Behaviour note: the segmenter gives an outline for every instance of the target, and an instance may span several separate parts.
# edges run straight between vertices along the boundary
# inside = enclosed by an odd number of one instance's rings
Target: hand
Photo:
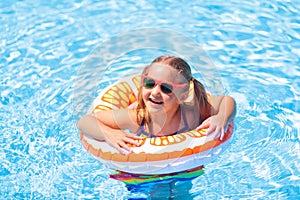
[[[216,135],[215,139],[218,138],[220,138],[220,140],[223,140],[225,133],[225,131],[227,127],[227,121],[223,116],[219,115],[214,115],[208,118],[204,121],[203,121],[201,125],[196,128],[197,130],[205,128],[208,128],[207,132],[206,130],[206,135],[208,135],[212,133],[216,133]]]
[[[132,144],[138,146],[140,145],[138,141],[135,140],[139,140],[143,139],[142,137],[134,135],[135,134],[124,132],[126,131],[118,130],[113,130],[103,136],[105,136],[105,141],[120,151],[120,153],[124,155],[132,152],[131,147],[130,149],[127,145],[127,143]]]

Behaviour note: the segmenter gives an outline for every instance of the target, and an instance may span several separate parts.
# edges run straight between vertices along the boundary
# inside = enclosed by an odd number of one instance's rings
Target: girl
[[[104,140],[124,154],[132,152],[128,144],[138,145],[137,140],[143,137],[151,137],[171,135],[195,129],[209,128],[207,134],[215,133],[222,141],[227,124],[232,121],[235,115],[235,102],[233,98],[228,96],[209,96],[200,82],[193,78],[190,67],[183,59],[172,56],[161,56],[156,59],[148,66],[143,70],[141,80],[141,87],[138,94],[138,102],[136,107],[116,110],[102,111],[84,116],[78,123],[78,127],[83,133],[100,140]],[[194,87],[193,102],[185,102],[188,96],[189,88],[193,83]],[[128,129],[131,133],[124,131]]]

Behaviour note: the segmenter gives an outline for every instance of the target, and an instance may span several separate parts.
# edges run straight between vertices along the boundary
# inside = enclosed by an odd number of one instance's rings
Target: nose
[[[157,84],[152,90],[151,92],[152,96],[156,97],[156,96],[160,95],[161,90],[159,85]]]

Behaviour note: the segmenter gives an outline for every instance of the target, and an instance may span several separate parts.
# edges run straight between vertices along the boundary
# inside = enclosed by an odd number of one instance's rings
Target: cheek
[[[142,97],[144,100],[148,98],[150,94],[150,92],[144,89],[142,89]]]
[[[165,103],[172,104],[176,102],[177,102],[177,98],[175,94],[174,94],[170,96],[164,95],[163,98]]]

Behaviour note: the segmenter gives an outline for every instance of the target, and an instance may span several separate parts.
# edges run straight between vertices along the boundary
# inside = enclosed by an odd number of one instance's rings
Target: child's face
[[[179,100],[183,94],[184,89],[187,87],[187,81],[184,80],[183,76],[179,74],[177,70],[169,66],[160,64],[152,64],[145,73],[146,76],[144,82],[149,83],[150,87],[144,86],[142,90],[142,96],[146,106],[149,112],[152,113],[160,112],[162,111],[167,112],[173,109],[177,109],[179,105],[180,101]],[[171,87],[165,87],[173,84],[175,84],[173,88]],[[154,88],[153,86],[154,83]]]

